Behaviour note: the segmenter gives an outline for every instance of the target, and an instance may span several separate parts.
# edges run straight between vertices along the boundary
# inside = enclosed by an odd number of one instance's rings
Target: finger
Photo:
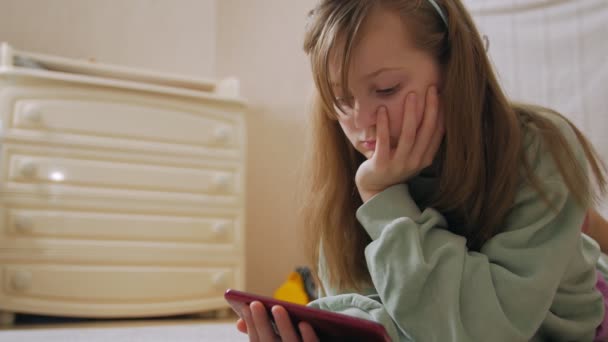
[[[435,157],[440,147],[442,142],[445,135],[445,121],[442,114],[440,113],[436,130],[429,146],[425,152],[425,156],[423,161],[423,165],[428,166],[432,164]]]
[[[296,342],[301,341],[296,330],[295,330],[288,313],[282,306],[274,306],[271,311],[274,318],[280,334],[280,336],[283,342]]]
[[[250,306],[254,324],[260,341],[273,341],[276,339],[276,335],[273,329],[266,309],[263,304],[257,301],[253,301]]]
[[[314,330],[310,324],[306,322],[300,322],[298,326],[299,329],[302,336],[302,338],[303,342],[319,342],[319,339],[316,334]]]
[[[418,132],[422,124],[426,103],[425,104],[428,91],[428,87],[426,93],[425,91],[424,98],[420,97],[416,104],[415,110],[416,116],[415,114],[416,120],[416,132]]]
[[[407,160],[416,139],[416,130],[417,126],[416,119],[417,116],[416,111],[417,96],[414,92],[407,95],[407,96],[405,101],[403,119],[401,132],[395,154],[395,158],[398,159],[399,163],[403,163]]]
[[[247,325],[244,319],[238,319],[236,323],[237,330],[241,332],[246,334],[247,332]]]
[[[255,324],[253,321],[252,314],[250,309],[249,306],[247,306],[243,308],[241,312],[244,320],[245,320],[247,327],[247,334],[248,332],[250,342],[255,342],[259,341],[259,340],[256,329]]]
[[[438,110],[438,99],[436,87],[432,86],[428,88],[426,98],[425,108],[421,126],[416,136],[416,140],[409,157],[413,161],[417,161],[421,163],[426,158],[425,153],[427,151],[433,137],[437,130]]]
[[[378,111],[376,127],[376,144],[374,154],[372,158],[376,160],[378,164],[383,164],[389,161],[390,157],[390,136],[388,119],[388,115],[386,107],[381,106]]]

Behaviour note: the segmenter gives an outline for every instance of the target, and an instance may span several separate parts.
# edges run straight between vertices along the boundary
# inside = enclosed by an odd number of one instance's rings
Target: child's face
[[[377,110],[384,105],[388,112],[391,147],[395,148],[401,131],[405,99],[408,93],[413,92],[417,93],[417,113],[422,113],[426,91],[429,86],[434,85],[440,89],[439,66],[433,57],[422,51],[415,48],[398,14],[378,9],[371,14],[364,28],[361,40],[354,48],[350,65],[348,90],[351,94],[343,94],[339,86],[340,72],[336,63],[330,65],[331,81],[335,84],[334,89],[337,98],[351,104],[341,110],[337,109],[340,114],[339,122],[345,134],[356,149],[368,159],[372,157],[375,147]]]

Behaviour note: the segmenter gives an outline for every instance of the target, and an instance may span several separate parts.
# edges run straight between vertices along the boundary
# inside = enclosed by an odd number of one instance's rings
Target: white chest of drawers
[[[244,230],[245,128],[244,106],[233,84],[194,80],[17,51],[5,44],[0,49],[0,280],[0,309],[4,323],[9,323],[15,312],[100,318],[158,316],[226,309],[223,293],[227,287],[244,288]],[[19,60],[36,62],[47,69],[19,66]]]

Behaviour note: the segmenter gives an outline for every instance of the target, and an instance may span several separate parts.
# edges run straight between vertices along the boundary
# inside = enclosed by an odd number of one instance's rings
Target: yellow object
[[[273,297],[276,299],[298,304],[304,305],[308,304],[310,300],[305,289],[304,281],[302,277],[299,273],[294,271],[289,274],[287,281],[280,286],[275,292]]]

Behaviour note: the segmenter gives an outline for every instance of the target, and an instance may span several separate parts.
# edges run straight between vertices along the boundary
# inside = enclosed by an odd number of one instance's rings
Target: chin
[[[360,149],[356,149],[357,151],[367,159],[371,159],[373,156],[374,152],[372,149],[372,151],[365,149],[366,150]]]

